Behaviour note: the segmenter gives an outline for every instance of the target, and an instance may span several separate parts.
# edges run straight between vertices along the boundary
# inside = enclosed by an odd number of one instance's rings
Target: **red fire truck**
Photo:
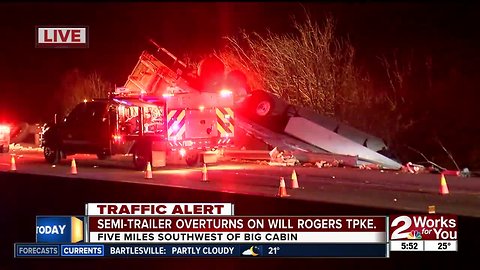
[[[97,154],[100,160],[115,154],[132,154],[135,167],[142,171],[149,161],[153,167],[164,166],[168,155],[173,154],[185,159],[188,165],[194,166],[206,162],[203,158],[215,155],[207,155],[220,148],[233,147],[235,131],[234,93],[225,87],[223,64],[216,57],[210,57],[201,62],[197,74],[185,64],[165,49],[154,43],[157,49],[155,54],[143,51],[136,65],[124,86],[115,88],[108,98],[89,101],[78,104],[63,121],[52,126],[45,131],[42,138],[45,159],[50,163],[56,163],[66,156],[81,153]]]

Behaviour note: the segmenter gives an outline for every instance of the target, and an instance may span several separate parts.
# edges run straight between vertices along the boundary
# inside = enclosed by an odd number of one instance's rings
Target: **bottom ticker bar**
[[[156,244],[41,244],[26,243],[22,244],[15,244],[15,257],[130,257],[134,256],[141,257],[369,257],[371,258],[388,257],[388,253],[387,244],[383,243],[367,244],[250,244],[177,244],[179,245],[171,244],[166,245]]]

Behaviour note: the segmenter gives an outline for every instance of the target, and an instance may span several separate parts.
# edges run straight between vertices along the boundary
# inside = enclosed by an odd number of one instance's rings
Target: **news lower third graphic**
[[[30,257],[256,257],[352,257],[389,258],[391,251],[457,251],[457,220],[456,216],[442,215],[361,216],[245,216],[235,215],[234,204],[228,203],[106,203],[100,204],[90,203],[85,206],[85,215],[59,216],[36,216],[36,243],[15,243],[14,248],[15,258]]]

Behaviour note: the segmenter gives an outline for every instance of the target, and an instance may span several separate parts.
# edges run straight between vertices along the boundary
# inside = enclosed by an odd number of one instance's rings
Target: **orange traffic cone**
[[[443,195],[449,194],[449,190],[447,184],[444,174],[442,172],[441,177],[440,190],[440,194]]]
[[[292,185],[292,189],[298,189],[299,187],[298,182],[297,175],[295,170],[293,170],[291,177]]]
[[[76,175],[78,172],[77,173],[77,168],[76,163],[74,158],[73,157],[71,164],[71,173],[72,175]]]
[[[287,194],[285,183],[284,177],[280,177],[280,181],[279,188],[278,192],[277,197],[286,197],[291,196]]]
[[[145,179],[151,179],[153,178],[151,165],[150,162],[148,162],[146,168],[145,175]]]
[[[16,171],[16,165],[15,156],[13,155],[11,155],[11,164],[10,171]]]
[[[207,171],[207,167],[205,163],[204,164],[202,170],[202,182],[206,182],[210,181],[208,179]]]

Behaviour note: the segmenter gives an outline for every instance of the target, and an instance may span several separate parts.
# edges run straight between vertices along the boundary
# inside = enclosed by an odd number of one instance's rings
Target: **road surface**
[[[447,176],[447,182],[450,194],[446,195],[439,195],[440,179],[439,174],[411,174],[394,171],[365,170],[350,168],[275,167],[252,162],[248,163],[237,163],[231,162],[208,166],[208,182],[202,182],[202,168],[190,168],[186,166],[170,166],[153,170],[153,179],[145,179],[143,172],[133,170],[130,156],[117,156],[111,160],[101,161],[92,155],[80,155],[70,156],[59,165],[53,166],[45,162],[41,151],[34,149],[13,149],[9,154],[0,154],[0,171],[7,172],[11,169],[11,153],[16,156],[16,172],[11,173],[62,176],[75,181],[82,179],[92,179],[100,181],[110,181],[174,187],[273,197],[278,194],[280,177],[284,177],[287,187],[287,193],[291,196],[283,198],[287,200],[292,199],[361,206],[377,208],[401,210],[426,213],[429,205],[435,205],[437,213],[447,213],[480,218],[480,178],[466,178]],[[291,189],[291,174],[295,168],[301,189]],[[78,175],[70,175],[70,166],[72,157],[76,160]]]

